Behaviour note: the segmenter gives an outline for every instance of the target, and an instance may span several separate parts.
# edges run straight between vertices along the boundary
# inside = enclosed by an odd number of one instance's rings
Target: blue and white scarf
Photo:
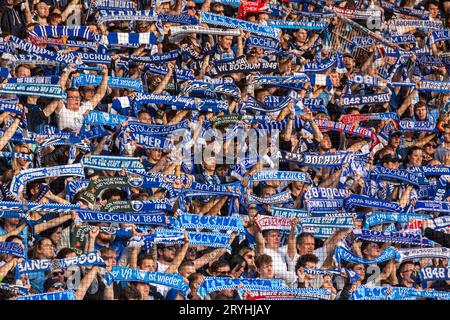
[[[122,223],[142,224],[147,225],[155,225],[166,226],[167,224],[165,218],[164,212],[152,213],[141,213],[143,212],[136,213],[114,212],[111,213],[107,212],[103,212],[87,210],[78,210],[78,217],[81,221],[86,222],[99,222]]]
[[[149,200],[142,201],[138,200],[124,201],[111,201],[106,204],[102,209],[102,211],[115,212],[136,212],[159,211],[170,211],[172,207],[169,203],[167,199],[163,199]]]
[[[8,78],[8,83],[14,83],[33,84],[51,84],[56,85],[58,82],[60,78],[57,76],[39,76],[35,77],[24,77],[12,78]]]
[[[359,229],[353,229],[353,233],[356,238],[369,241],[382,242],[389,242],[405,244],[410,244],[420,246],[434,246],[435,242],[422,237],[420,234],[408,232],[390,232],[373,230]]]
[[[410,287],[382,287],[378,286],[374,287],[362,286],[358,286],[353,294],[352,292],[351,299],[354,300],[415,300],[420,297],[429,298],[436,298],[442,300],[450,300],[450,293],[445,291],[429,290],[418,289]],[[391,294],[386,293],[388,290],[392,290]]]
[[[242,56],[237,58],[230,61],[219,63],[214,64],[209,73],[209,74],[214,76],[219,75],[229,74],[236,73],[247,73],[256,71],[266,73],[275,72],[279,72],[279,66],[278,62],[269,62],[265,61],[248,64],[246,56]]]
[[[241,232],[245,232],[244,225],[243,227],[242,220],[238,217],[211,216],[195,214],[183,213],[179,215],[177,220],[175,220],[175,228],[199,229],[224,230],[230,231],[229,230]]]
[[[348,249],[342,244],[338,244],[333,255],[333,259],[337,264],[341,264],[342,259],[343,260],[354,263],[361,264],[376,264],[380,263],[396,258],[396,260],[400,260],[399,254],[397,250],[391,247],[389,247],[382,253],[376,258],[371,260],[359,257]]]
[[[260,171],[250,176],[249,181],[253,182],[268,181],[291,181],[302,182],[312,184],[311,177],[310,179],[309,174],[303,172],[281,171]]]
[[[395,223],[408,223],[413,220],[418,220],[420,221],[426,218],[428,219],[429,217],[428,215],[424,215],[408,213],[381,212],[374,211],[371,215],[365,217],[364,224],[364,228],[368,229],[372,226],[377,225],[390,223],[394,222]]]
[[[275,28],[270,26],[266,26],[237,19],[211,13],[207,12],[202,12],[200,20],[200,23],[205,23],[209,24],[222,26],[228,28],[232,28],[241,29],[262,36],[273,38],[279,40],[280,36],[279,30]]]
[[[269,291],[287,288],[286,284],[282,280],[268,279],[251,279],[237,278],[215,277],[205,277],[203,282],[198,289],[198,295],[203,298],[212,292],[227,289],[237,289],[240,285],[244,286],[240,289],[251,290],[265,290]]]
[[[404,170],[396,170],[378,166],[369,172],[369,178],[377,181],[382,180],[388,180],[401,181],[408,184],[411,184],[418,187],[420,183],[419,182],[419,176],[413,173],[408,172]]]
[[[432,29],[443,29],[443,25],[441,21],[420,20],[406,20],[396,19],[391,21],[391,26],[394,27],[409,27],[420,28],[425,29],[423,28]]]
[[[111,9],[102,9],[98,10],[98,15],[97,22],[100,23],[115,21],[141,21],[156,22],[158,17],[155,13],[153,9],[149,10],[143,10],[121,9]]]
[[[90,110],[88,114],[84,116],[84,125],[100,125],[115,126],[119,125],[128,120],[129,119],[125,116],[112,114],[110,113],[93,110]]]
[[[350,209],[353,207],[358,206],[362,207],[379,209],[398,212],[403,212],[402,207],[398,203],[380,199],[354,194],[353,194],[344,200],[344,206],[346,210]]]
[[[96,170],[107,171],[120,171],[124,168],[128,171],[140,171],[145,170],[143,166],[140,161],[140,158],[134,157],[107,156],[98,155],[92,155],[88,157],[83,157],[80,162],[84,167]]]
[[[398,261],[400,262],[419,259],[424,258],[435,258],[446,259],[450,258],[450,249],[443,247],[436,247],[434,248],[420,248],[398,249]]]
[[[338,167],[343,165],[349,161],[352,156],[351,152],[346,152],[326,153],[322,154],[316,153],[308,153],[310,154],[303,153],[301,154],[297,153],[293,153],[285,151],[279,151],[279,158],[284,161],[295,162],[303,166],[316,167]]]
[[[21,193],[25,185],[30,181],[36,180],[38,179],[51,177],[70,176],[74,176],[85,177],[84,172],[83,166],[80,164],[76,164],[74,165],[67,165],[51,167],[43,168],[38,168],[23,170],[17,175],[13,177],[11,184],[10,191],[15,194]]]
[[[0,252],[1,254],[5,254],[12,255],[16,257],[23,258],[24,256],[24,252],[22,247],[19,243],[13,242],[0,242]]]
[[[272,20],[268,20],[268,25],[275,28],[284,29],[292,29],[299,30],[297,29],[312,30],[323,30],[327,27],[327,23],[320,21],[292,21]]]
[[[36,96],[52,98],[66,99],[66,94],[59,85],[32,84],[18,83],[6,83],[1,85],[0,86],[0,93],[9,94],[23,95],[30,96]]]
[[[73,266],[92,266],[96,265],[100,266],[105,267],[106,265],[100,255],[99,251],[94,251],[88,253],[73,257],[69,258],[49,260],[48,259],[40,260],[26,260],[21,263],[17,265],[16,273],[16,277],[22,274],[26,273],[30,273],[46,271],[58,269],[66,269]]]
[[[252,193],[249,197],[249,203],[252,204],[256,203],[261,204],[279,204],[291,202],[292,200],[291,194],[289,190],[286,190],[286,191],[279,193],[269,197],[261,197],[257,196]]]
[[[48,293],[39,294],[27,295],[21,296],[16,298],[16,300],[37,300],[41,301],[58,300],[77,300],[75,294],[72,290],[67,290],[69,291],[63,291]]]
[[[450,81],[427,80],[426,80],[422,80],[420,83],[420,87],[419,87],[418,91],[423,92],[433,92],[446,93],[450,92]]]
[[[269,38],[258,36],[252,35],[247,39],[246,44],[246,48],[256,47],[261,48],[262,48],[266,51],[270,52],[272,51],[277,52],[281,51],[281,47],[279,43],[279,42]]]
[[[368,104],[372,104],[389,102],[391,97],[390,93],[382,93],[378,94],[370,94],[362,95],[346,94],[342,95],[342,106],[349,107],[347,106],[352,106]]]
[[[422,280],[425,281],[434,281],[438,280],[439,281],[443,281],[450,280],[450,267],[426,267],[420,269],[420,275]]]
[[[138,91],[143,91],[143,87],[141,79],[128,78],[114,77],[108,77],[108,86],[112,88],[124,88],[133,90]],[[77,88],[80,86],[94,85],[95,86],[99,86],[103,77],[102,76],[86,74],[82,74],[73,78],[72,87]]]
[[[169,274],[161,272],[154,272],[143,270],[129,268],[117,266],[113,266],[111,271],[107,272],[104,277],[108,285],[111,285],[114,281],[137,282],[142,282],[149,283],[166,286],[173,288],[180,291],[185,295],[186,295],[189,290],[188,284],[184,282],[184,278],[180,275],[176,274]]]
[[[450,203],[448,202],[440,202],[424,200],[420,200],[422,201],[417,201],[414,207],[414,212],[424,211],[427,212],[450,212]]]

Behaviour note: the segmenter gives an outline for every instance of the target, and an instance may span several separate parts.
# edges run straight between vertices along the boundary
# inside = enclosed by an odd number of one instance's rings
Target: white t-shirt
[[[88,101],[86,102],[82,102],[78,111],[72,111],[68,109],[64,106],[57,114],[57,119],[58,129],[62,130],[66,128],[69,128],[78,132],[81,129],[83,122],[85,112],[93,109],[90,102]]]
[[[294,271],[290,267],[292,264],[291,258],[290,260],[287,253],[287,244],[286,246],[281,247],[277,250],[270,249],[265,247],[264,253],[272,257],[273,263],[274,277],[278,279],[284,279],[287,284],[291,283],[296,280],[296,275]]]

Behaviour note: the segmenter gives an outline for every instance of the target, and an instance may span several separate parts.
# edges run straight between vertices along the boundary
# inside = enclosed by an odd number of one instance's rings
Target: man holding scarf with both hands
[[[43,1],[27,8],[24,20],[34,21],[20,32],[2,26],[0,84],[0,241],[0,299],[43,300],[275,299],[398,300],[434,299],[449,300],[448,234],[450,146],[448,58],[445,54],[450,36],[447,5],[432,1],[353,3],[338,0],[315,4],[310,1],[186,1],[128,1],[96,0],[82,7],[77,0],[51,5],[47,14]],[[370,16],[379,16],[384,33],[374,33],[368,24]],[[80,7],[81,25],[68,26],[73,8]],[[2,16],[14,14],[16,3],[9,0]]]

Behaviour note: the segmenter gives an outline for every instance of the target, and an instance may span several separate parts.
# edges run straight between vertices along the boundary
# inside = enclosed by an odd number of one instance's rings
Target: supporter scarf
[[[419,91],[424,92],[435,92],[446,93],[450,92],[450,81],[427,80],[426,80],[422,80],[420,83]]]
[[[399,213],[404,212],[402,208],[398,203],[380,199],[354,194],[352,194],[344,200],[344,207],[346,210],[350,209],[355,206],[385,210],[399,212]]]
[[[303,72],[313,72],[311,73],[320,72],[324,72],[329,69],[331,68],[337,63],[339,54],[334,54],[331,58],[326,60],[326,61],[321,63],[309,62],[303,66],[300,70]]]
[[[282,87],[288,87],[292,86],[293,89],[301,88],[309,79],[307,75],[303,73],[299,74],[286,76],[255,76],[252,80],[251,84],[262,85],[268,85]]]
[[[178,216],[178,219],[174,221],[176,221],[176,227],[191,229],[200,229],[221,230],[245,232],[244,226],[243,226],[241,218],[237,217],[211,216],[195,214],[183,213]]]
[[[262,115],[226,115],[224,116],[217,116],[217,117],[214,123],[214,127],[216,128],[225,127],[231,124],[236,124],[240,122],[242,122],[246,124],[263,123],[267,122],[268,121],[272,121],[272,118],[270,116]]]
[[[441,21],[420,20],[409,20],[395,19],[397,20],[393,20],[392,19],[391,26],[396,27],[411,27],[425,29],[423,28],[430,29],[443,29],[443,25]]]
[[[430,39],[430,43],[432,44],[438,41],[441,41],[450,40],[450,35],[449,30],[433,30]]]
[[[204,23],[222,26],[227,28],[231,28],[240,29],[262,36],[273,38],[279,40],[280,36],[278,29],[270,26],[265,26],[258,24],[236,19],[207,12],[202,12],[200,20],[200,23]]]
[[[238,183],[228,184],[220,184],[222,185],[214,184],[208,184],[204,183],[192,182],[187,189],[183,190],[187,192],[193,192],[191,191],[198,192],[196,191],[204,192],[208,193],[212,195],[231,195],[239,197],[243,192],[243,187]],[[231,187],[231,192],[227,189]]]
[[[241,93],[239,88],[233,85],[227,85],[223,84],[219,85],[215,85],[212,83],[205,81],[191,81],[183,92],[183,93],[187,95],[193,92],[205,93],[205,91],[234,96],[232,97],[240,98]]]
[[[272,196],[268,197],[260,197],[253,194],[250,194],[249,198],[249,202],[250,204],[254,203],[265,204],[278,204],[285,203],[293,201],[292,200],[291,194],[289,190],[284,191],[286,192],[282,192]]]
[[[60,259],[49,260],[45,259],[41,260],[26,260],[21,263],[17,265],[16,273],[16,277],[20,276],[21,274],[39,272],[60,269],[65,269],[69,268],[73,266],[92,266],[96,265],[100,266],[105,267],[106,265],[100,255],[99,251],[95,251],[80,255],[75,257]]]
[[[302,218],[299,225],[301,229],[305,227],[322,227],[322,228],[326,227],[330,228],[331,227],[337,229],[347,229],[353,227],[354,223],[352,217],[344,216],[342,217],[338,216],[334,217],[334,216],[317,217],[313,216],[314,217],[310,217]]]
[[[80,163],[85,167],[96,170],[107,171],[120,171],[124,168],[128,171],[138,171],[145,170],[138,157],[129,157],[113,156],[91,155],[92,156],[82,158]]]
[[[376,140],[376,134],[372,131],[370,129],[358,126],[340,123],[341,122],[337,122],[325,120],[315,120],[316,125],[322,130],[328,130],[347,133],[345,134],[355,135],[362,138],[370,139],[374,143]]]
[[[397,113],[391,112],[387,113],[383,113],[361,114],[345,114],[341,116],[340,121],[341,122],[345,124],[357,122],[361,121],[382,120],[392,119],[396,121],[399,121],[396,114]]]
[[[320,21],[293,21],[273,20],[269,20],[268,22],[269,26],[276,28],[283,29],[292,29],[299,30],[297,29],[312,30],[323,30],[327,27],[327,23]]]
[[[350,295],[350,300],[417,300],[419,296],[412,296],[408,294],[413,292],[411,291],[416,289],[411,288],[389,287],[380,287],[378,286],[374,287],[362,286],[358,286],[354,292]],[[390,294],[388,294],[388,289],[394,291]]]
[[[435,245],[435,243],[426,238],[422,238],[421,234],[416,234],[408,232],[390,232],[373,230],[357,229],[353,229],[353,233],[356,238],[368,241],[383,242],[388,242],[406,244],[410,244],[420,246],[431,246]]]
[[[425,281],[443,281],[450,280],[450,267],[426,267],[420,269],[420,275],[422,280]]]
[[[333,259],[337,264],[341,264],[342,260],[358,264],[376,264],[380,263],[396,258],[396,260],[399,260],[400,256],[397,250],[391,247],[389,247],[375,259],[370,260],[360,257],[353,253],[348,249],[341,244],[337,246],[333,255]]]
[[[129,139],[136,141],[137,145],[143,146],[147,148],[151,148],[155,149],[166,150],[173,147],[171,142],[170,140],[165,138],[147,134],[135,132],[130,132],[130,136]]]
[[[35,37],[29,36],[30,40],[32,44],[39,46],[44,45],[49,45],[47,44],[54,45],[68,47],[74,47],[90,49],[90,50],[97,51],[99,45],[95,42],[89,41],[78,41],[62,39],[57,39],[45,37]]]
[[[429,18],[429,14],[427,11],[423,11],[409,8],[400,7],[393,4],[387,1],[381,1],[381,6],[391,12],[399,13],[405,15],[416,17],[426,20]]]
[[[145,67],[144,71],[165,76],[167,73],[167,67],[164,65],[160,64],[148,63]],[[184,81],[195,80],[195,78],[193,74],[192,75],[192,70],[186,69],[175,68],[175,75],[177,79],[177,81]]]
[[[56,85],[58,82],[60,78],[57,76],[43,76],[45,77],[39,76],[35,76],[37,77],[24,77],[12,78],[8,78],[8,83],[12,83],[31,84],[39,84]]]
[[[369,228],[374,225],[384,224],[393,222],[398,223],[408,223],[413,220],[418,220],[420,221],[430,216],[425,215],[406,213],[380,212],[374,211],[371,215],[365,217],[364,224],[364,228],[368,229]]]
[[[52,98],[66,99],[66,93],[62,91],[61,86],[57,85],[46,85],[18,83],[5,83],[0,85],[0,93],[9,94],[23,95],[30,96],[36,96]]]
[[[33,154],[14,153],[11,152],[0,152],[0,158],[10,158],[21,159],[25,159],[29,161],[32,161],[33,159]]]
[[[199,21],[194,17],[190,15],[182,13],[183,14],[158,14],[158,21],[162,22],[166,22],[184,25],[190,25],[188,26],[194,25],[198,25]]]
[[[94,211],[86,210],[78,210],[78,216],[81,221],[90,223],[91,222],[99,222],[122,223],[142,224],[149,225],[157,225],[166,226],[165,216],[163,212],[155,213],[144,213],[140,212],[135,214],[136,213],[117,212],[111,213]]]
[[[102,209],[102,211],[115,212],[136,212],[159,211],[170,211],[171,207],[167,199],[163,199],[153,200],[140,201],[136,200],[128,201],[111,201],[106,204]]]
[[[435,258],[446,259],[450,258],[450,249],[443,247],[436,247],[434,248],[420,248],[398,249],[398,261],[400,262],[418,259],[425,258]]]
[[[153,32],[139,33],[132,33],[114,32],[110,32],[107,37],[103,36],[101,39],[101,43],[105,45],[117,45],[128,44],[149,45],[149,44],[153,45],[157,44],[157,39]]]
[[[163,135],[175,133],[181,131],[189,130],[188,121],[184,120],[180,122],[172,125],[156,125],[150,124],[134,121],[128,121],[128,125],[125,128],[131,132],[146,134],[151,135]]]
[[[29,292],[28,288],[17,285],[11,285],[4,283],[0,283],[0,290],[4,290],[9,292],[15,295],[18,295],[23,296],[28,294]]]
[[[115,88],[122,88],[129,89],[137,91],[143,91],[143,87],[141,79],[126,78],[116,77],[108,77],[108,87]],[[72,87],[77,88],[80,86],[96,86],[100,85],[101,81],[103,77],[102,76],[87,74],[82,74],[73,78]]]
[[[43,168],[38,168],[22,170],[19,174],[14,176],[11,184],[10,191],[15,194],[21,193],[25,185],[30,181],[36,180],[38,179],[51,177],[72,176],[77,176],[84,177],[84,170],[82,164],[77,164],[73,165],[68,165],[58,166]]]
[[[324,153],[325,154],[313,153],[300,153],[293,153],[285,151],[279,151],[279,158],[284,161],[295,162],[303,166],[316,167],[339,167],[347,163],[352,156],[352,154],[348,152]]]
[[[422,201],[417,201],[413,209],[414,209],[415,212],[421,211],[430,212],[450,212],[450,203],[448,202],[440,202],[425,200],[420,200]]]
[[[142,282],[149,283],[166,286],[170,287],[183,292],[183,295],[186,295],[189,289],[188,284],[184,282],[184,278],[178,274],[169,274],[161,272],[154,272],[143,270],[129,268],[117,266],[113,266],[111,271],[107,272],[105,275],[105,279],[110,286],[114,281],[137,282]]]
[[[55,300],[77,300],[75,294],[72,290],[66,290],[68,291],[63,291],[48,293],[39,294],[27,295],[21,296],[16,298],[16,300],[38,300],[42,301]]]
[[[419,176],[413,173],[408,172],[404,170],[396,170],[383,167],[377,165],[370,173],[369,178],[376,181],[383,180],[388,180],[401,181],[405,183],[415,185],[413,186],[419,187]]]
[[[98,15],[97,22],[100,23],[115,21],[142,21],[155,22],[158,20],[158,16],[157,16],[152,7],[152,10],[143,10],[121,9],[102,9],[98,10]]]
[[[35,211],[51,213],[57,212],[58,213],[69,213],[73,210],[77,210],[81,208],[77,205],[67,204],[66,205],[54,203],[42,203],[32,202],[22,203],[22,209],[24,212],[31,211]]]
[[[426,176],[433,176],[450,175],[450,168],[445,166],[422,166],[418,167],[412,167],[410,171],[410,172],[414,173],[418,173],[422,174]]]
[[[59,62],[43,58],[37,55],[32,54],[24,55],[26,54],[21,54],[9,55],[4,53],[2,56],[3,59],[11,61],[16,65],[23,64],[23,63],[27,64],[46,65],[58,65],[62,62]]]
[[[258,227],[260,231],[271,230],[291,231],[291,219],[274,217],[268,216],[264,216],[260,215],[255,221],[256,226]]]
[[[87,26],[70,26],[72,27],[64,26],[35,26],[32,32],[29,32],[29,34],[35,37],[58,37],[63,36],[71,38],[82,38],[86,40],[94,41],[98,41],[100,36],[95,34],[91,32]]]
[[[252,175],[249,179],[251,182],[268,181],[293,181],[302,182],[306,183],[311,184],[312,182],[308,174],[303,172],[281,171],[259,171]]]
[[[246,48],[255,47],[262,48],[266,51],[273,51],[277,52],[281,51],[281,47],[278,41],[276,41],[272,39],[253,35],[252,35],[247,39],[246,44]]]
[[[247,101],[245,101],[241,102],[241,111],[247,110],[251,110],[260,113],[272,113],[280,111],[288,106],[291,101],[291,97],[285,97],[278,105],[268,106],[258,101],[254,98],[252,96],[248,96],[248,97]]]
[[[152,235],[145,235],[144,237],[145,245],[144,249],[149,248],[152,243],[158,243],[154,241],[159,239],[159,243],[184,243],[184,239],[183,234],[186,233],[189,238],[189,244],[192,246],[203,246],[219,248],[227,248],[230,252],[231,248],[229,243],[230,237],[228,234],[224,233],[212,232],[196,232],[180,230],[155,229],[155,233]],[[169,241],[166,242],[164,238],[165,238]]]
[[[83,63],[73,54],[66,54],[54,51],[51,51],[41,47],[32,44],[14,36],[10,36],[9,41],[15,48],[25,51],[31,54],[35,54],[41,56],[42,58],[50,60],[68,64],[72,63],[77,64]]]
[[[24,253],[23,249],[20,244],[13,242],[0,242],[0,252],[1,254],[5,254],[12,255],[16,257],[22,258],[24,257]]]
[[[428,227],[434,229],[438,230],[440,229],[444,229],[450,226],[450,216],[443,216],[435,218],[434,218],[428,221]]]
[[[198,289],[198,295],[204,299],[209,293],[226,289],[238,289],[251,290],[255,290],[272,291],[282,289],[286,289],[287,287],[283,280],[275,279],[254,279],[238,278],[216,277],[205,277],[203,282]]]
[[[345,107],[357,105],[373,104],[389,102],[390,100],[390,93],[382,93],[378,94],[368,94],[364,95],[344,94],[342,97],[342,106],[347,106]]]
[[[286,218],[290,219],[301,218],[310,217],[312,214],[305,210],[295,209],[290,209],[281,207],[277,207],[271,206],[271,210],[272,216],[282,218]]]
[[[170,33],[169,40],[174,41],[187,35],[194,34],[208,34],[212,35],[231,36],[239,36],[240,34],[239,30],[233,29],[228,30],[216,28],[211,28],[198,25],[192,25],[188,26],[170,26]]]
[[[260,62],[249,64],[245,56],[240,57],[233,60],[222,63],[217,64],[213,66],[209,72],[209,74],[214,76],[228,74],[244,72],[244,73],[255,72],[255,71],[267,73],[270,72],[278,72],[279,68],[278,62]]]
[[[19,115],[23,115],[24,112],[20,106],[15,103],[1,103],[0,101],[0,113],[7,112],[8,112]]]
[[[337,14],[342,15],[348,18],[353,19],[357,19],[366,20],[370,18],[376,19],[380,19],[380,11],[376,9],[357,10],[353,9],[348,9],[335,6],[330,6],[332,7],[328,7],[329,9]]]
[[[280,288],[280,289],[268,291],[262,290],[252,291],[248,294],[247,299],[252,301],[257,300],[330,300],[331,294],[328,289],[304,288]]]
[[[109,113],[94,110],[90,110],[88,114],[84,116],[84,122],[82,122],[86,125],[100,125],[115,126],[119,125],[128,120],[129,119],[125,116],[117,115]]]
[[[398,122],[398,126],[400,131],[416,131],[433,132],[437,132],[437,127],[435,122],[419,121],[414,121],[402,120]]]

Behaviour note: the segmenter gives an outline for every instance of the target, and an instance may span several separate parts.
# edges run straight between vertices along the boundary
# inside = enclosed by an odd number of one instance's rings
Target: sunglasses
[[[214,13],[219,14],[223,14],[224,12],[224,10],[217,10],[219,11],[215,11]]]
[[[163,249],[172,250],[170,251],[175,250],[176,250],[178,249],[174,246],[168,246]]]
[[[52,288],[59,289],[63,288],[66,286],[62,283],[55,283],[52,287]]]
[[[187,6],[186,8],[189,10],[196,10],[196,7],[194,6]]]
[[[424,146],[427,147],[437,148],[437,145],[433,144],[428,144]]]

